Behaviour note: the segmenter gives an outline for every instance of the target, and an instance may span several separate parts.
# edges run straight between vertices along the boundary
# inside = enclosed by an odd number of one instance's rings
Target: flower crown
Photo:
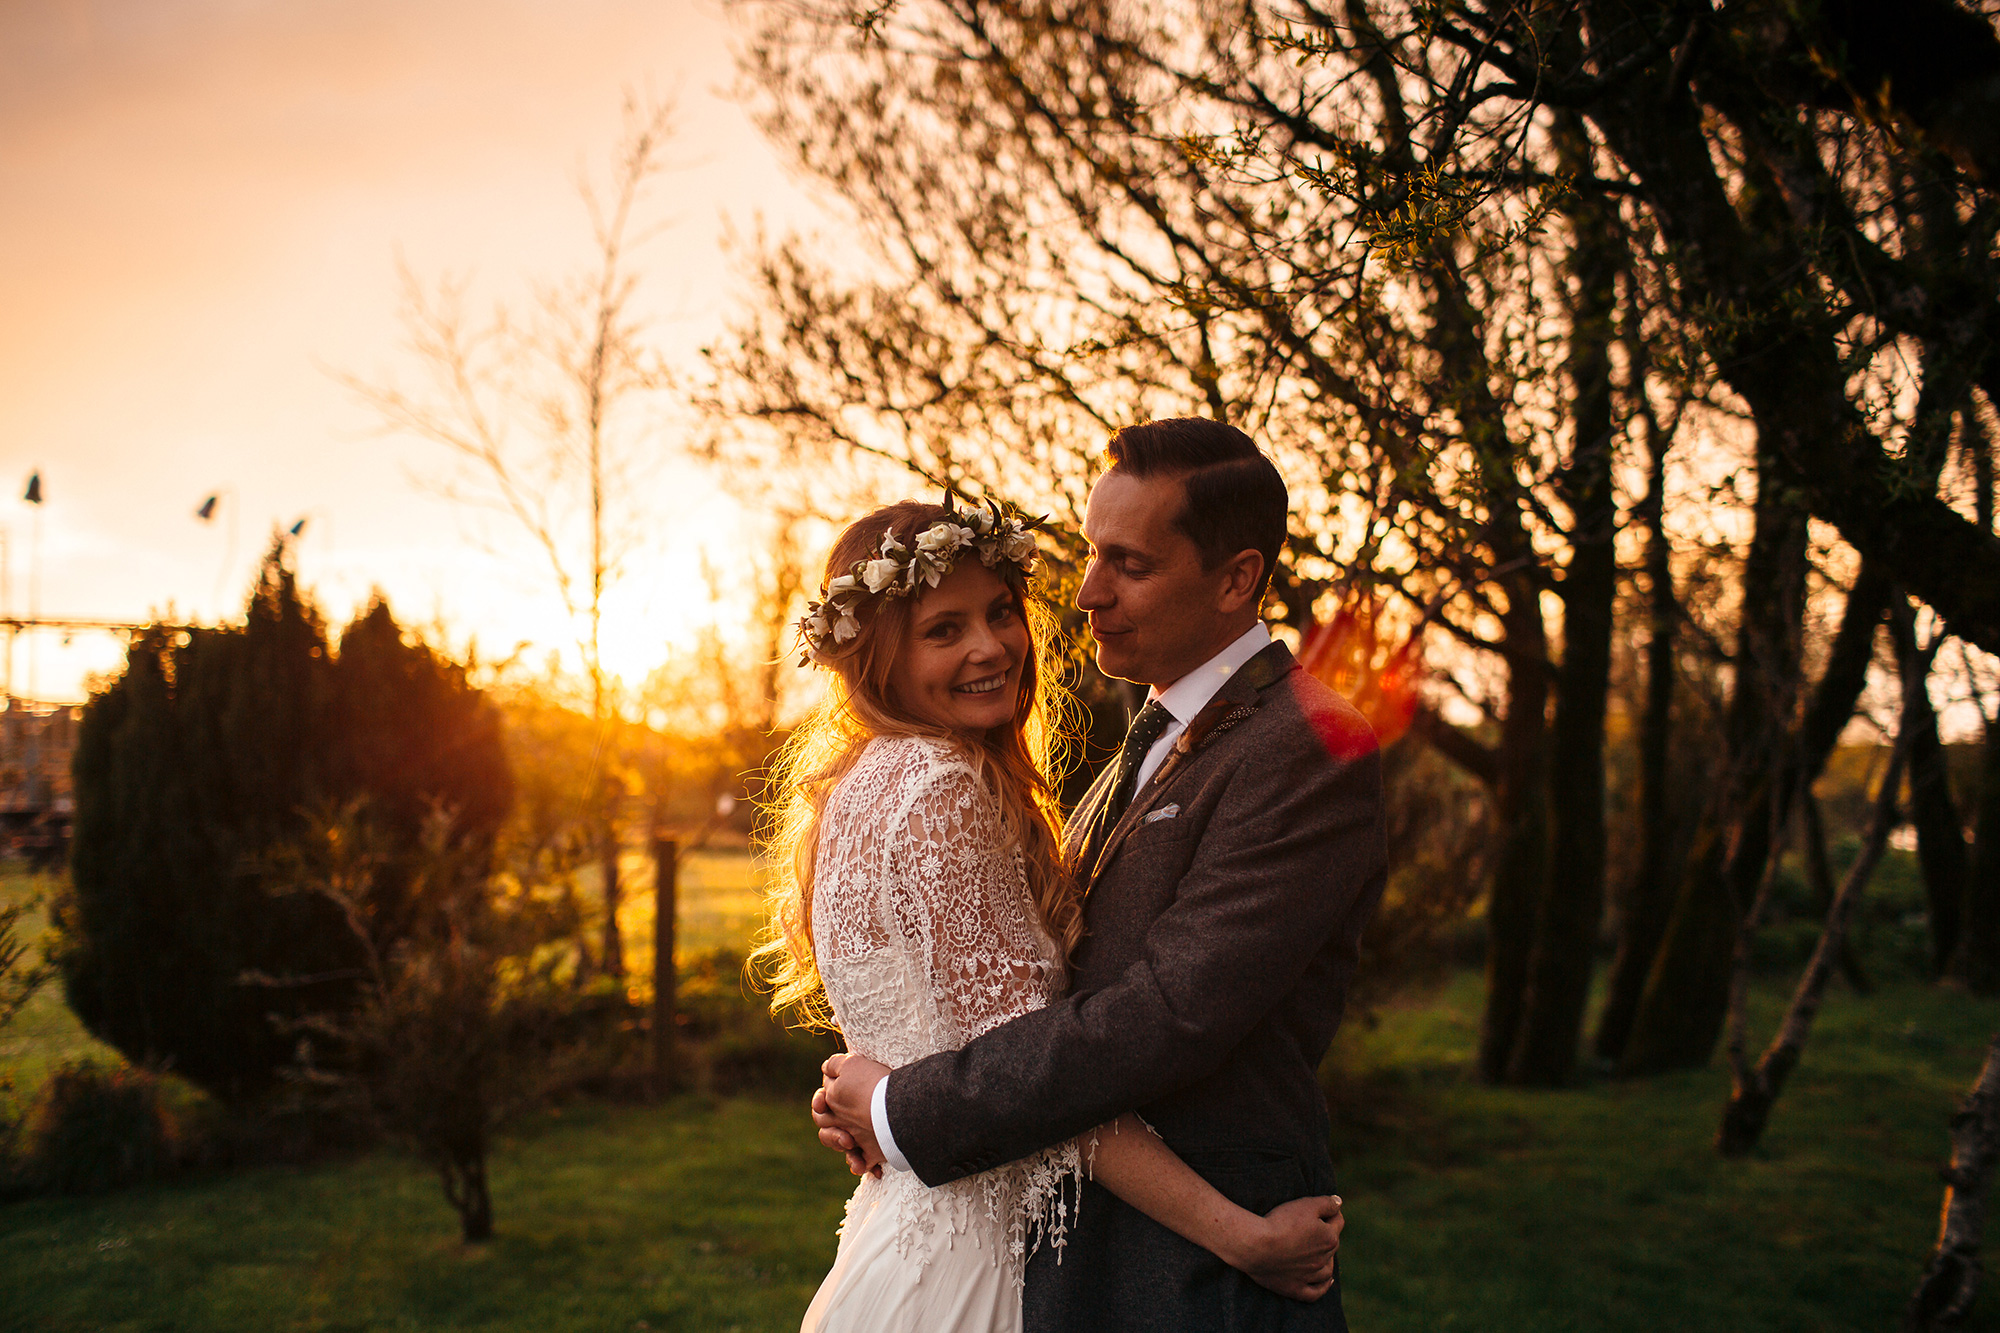
[[[866,596],[901,597],[936,585],[953,570],[960,552],[971,548],[988,569],[1005,560],[1026,575],[1035,574],[1040,552],[1031,533],[1046,523],[1046,517],[1028,519],[992,500],[963,514],[954,510],[948,494],[944,502],[948,515],[916,534],[912,549],[899,542],[892,531],[884,531],[876,557],[855,562],[850,571],[829,581],[822,600],[809,601],[797,628],[801,644],[800,665],[826,660],[827,649],[853,639],[860,632],[856,611]]]

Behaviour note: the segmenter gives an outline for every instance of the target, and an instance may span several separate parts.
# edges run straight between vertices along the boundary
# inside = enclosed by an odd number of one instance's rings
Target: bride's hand
[[[1260,1219],[1258,1227],[1246,1237],[1240,1254],[1229,1259],[1232,1265],[1266,1288],[1298,1301],[1313,1301],[1326,1294],[1334,1281],[1335,1259],[1344,1222],[1339,1196],[1308,1196],[1280,1205]]]
[[[890,1072],[888,1067],[854,1054],[837,1054],[824,1061],[822,1090],[813,1100],[813,1118],[823,1144],[844,1152],[854,1174],[879,1173],[884,1158],[876,1141],[870,1106],[875,1085]]]

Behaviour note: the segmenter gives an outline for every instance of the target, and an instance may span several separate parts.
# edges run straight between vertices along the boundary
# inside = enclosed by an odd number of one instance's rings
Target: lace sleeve
[[[1046,1005],[1067,982],[1059,950],[1039,921],[1028,887],[1019,843],[1006,834],[995,797],[967,761],[956,755],[937,767],[915,795],[907,817],[907,838],[893,839],[905,862],[895,867],[892,898],[902,928],[918,945],[925,962],[940,1035],[950,1047],[962,1046],[1012,1018]],[[1005,1221],[1008,1246],[1017,1260],[1046,1244],[1061,1252],[1078,1205],[1085,1168],[1080,1144],[1070,1141],[1054,1145],[978,1177],[990,1213]]]
[[[925,962],[944,1044],[958,1047],[1010,1019],[1045,1005],[1065,981],[1059,954],[1039,922],[1029,893],[1018,843],[1006,835],[994,797],[967,763],[955,756],[939,767],[916,793],[907,818],[907,839],[895,839],[899,862],[891,878],[897,919]]]

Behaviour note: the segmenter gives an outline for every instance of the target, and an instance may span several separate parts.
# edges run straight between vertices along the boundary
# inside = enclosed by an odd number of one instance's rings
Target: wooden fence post
[[[675,1084],[675,1026],[676,998],[675,936],[679,845],[674,837],[655,833],[652,847],[655,869],[654,996],[652,1020],[652,1081],[655,1097],[667,1094]]]

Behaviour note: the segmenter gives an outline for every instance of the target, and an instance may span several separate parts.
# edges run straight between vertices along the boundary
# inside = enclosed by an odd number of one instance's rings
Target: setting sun
[[[16,256],[0,340],[0,614],[141,623],[156,615],[209,622],[236,616],[270,536],[306,520],[293,546],[302,578],[337,622],[382,588],[406,623],[440,623],[501,657],[525,638],[537,656],[575,644],[534,543],[440,496],[428,485],[447,465],[437,446],[384,425],[342,379],[402,380],[416,367],[399,312],[399,266],[424,283],[464,283],[475,309],[533,306],[538,289],[590,264],[590,217],[577,185],[606,178],[625,93],[675,102],[657,186],[634,217],[632,316],[659,359],[681,360],[714,334],[734,282],[717,242],[722,217],[804,218],[808,212],[741,109],[715,92],[728,60],[726,24],[706,4],[595,0],[579,3],[292,6],[184,0],[144,12],[88,3],[10,5],[0,20],[0,238]],[[644,490],[619,497],[651,520],[606,608],[605,661],[621,675],[642,675],[697,624],[730,613],[709,606],[699,556],[737,521],[717,478],[684,460],[669,391],[642,448],[659,463]],[[123,639],[103,632],[54,630],[17,636],[12,688],[56,702],[83,698],[86,678],[122,665]],[[30,472],[45,482],[40,506],[22,501]]]

